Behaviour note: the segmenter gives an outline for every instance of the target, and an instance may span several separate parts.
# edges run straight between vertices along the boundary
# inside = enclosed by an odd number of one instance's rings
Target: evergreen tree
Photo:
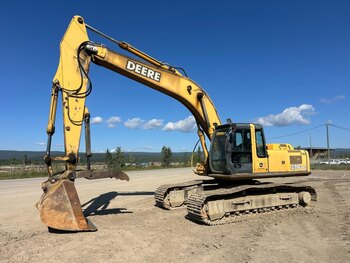
[[[187,165],[188,161],[188,156],[187,152],[184,152],[184,164]]]
[[[27,154],[25,154],[23,158],[23,163],[24,165],[28,165],[32,163],[31,162],[28,158]]]
[[[105,158],[105,162],[110,170],[121,170],[121,168],[125,166],[125,159],[124,154],[121,149],[121,147],[117,147],[115,150],[115,158],[112,153],[107,149]]]
[[[162,157],[162,166],[169,167],[171,160],[172,156],[172,152],[170,148],[170,147],[163,146],[161,151]]]
[[[105,158],[105,162],[108,168],[112,169],[113,167],[113,157],[109,150],[110,149],[107,149]]]
[[[197,163],[201,163],[202,161],[202,153],[201,148],[202,147],[198,146],[197,151],[194,157],[194,161],[195,165]]]
[[[124,152],[122,152],[121,147],[117,147],[115,150],[116,156],[114,160],[114,166],[113,168],[117,170],[121,170],[121,168],[125,166],[125,161]]]

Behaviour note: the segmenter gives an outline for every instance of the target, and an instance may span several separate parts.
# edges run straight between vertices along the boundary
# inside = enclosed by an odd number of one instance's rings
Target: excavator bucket
[[[93,223],[87,219],[85,217],[83,214],[80,201],[76,190],[73,182],[69,180],[64,179],[55,183],[47,192],[42,195],[39,206],[41,221],[49,227],[50,229],[66,231],[96,231],[97,229]]]
[[[57,180],[48,180],[44,182],[42,188],[45,191],[37,205],[40,212],[41,221],[52,230],[57,231],[64,231],[81,232],[96,231],[97,229],[95,225],[88,219],[84,216],[81,205],[74,183],[74,178],[85,178],[90,180],[106,178],[114,178],[129,181],[129,178],[127,174],[121,171],[77,171],[79,172],[66,171],[62,177],[64,177]]]

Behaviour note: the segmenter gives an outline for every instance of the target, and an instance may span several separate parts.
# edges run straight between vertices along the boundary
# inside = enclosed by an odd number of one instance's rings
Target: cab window
[[[252,162],[251,157],[251,142],[250,129],[237,129],[234,134],[232,143],[231,162],[234,163],[250,163]]]
[[[226,170],[226,163],[225,146],[227,135],[228,128],[224,130],[216,132],[213,138],[213,140],[211,144],[212,149],[211,150],[211,163],[212,167],[215,171],[219,171],[221,172]]]
[[[261,129],[257,129],[255,132],[256,142],[257,156],[260,158],[265,158],[267,157],[266,148],[264,137],[263,131]]]

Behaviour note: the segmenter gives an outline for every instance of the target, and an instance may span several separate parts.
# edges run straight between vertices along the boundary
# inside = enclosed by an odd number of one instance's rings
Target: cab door
[[[268,156],[267,152],[265,139],[263,129],[260,125],[258,126],[253,125],[255,124],[250,124],[251,128],[252,140],[252,155],[253,169],[253,173],[264,173],[268,172]]]
[[[237,125],[237,127],[231,131],[230,131],[229,135],[226,160],[227,160],[228,171],[232,174],[241,173],[252,173],[252,161],[251,130],[248,125]]]

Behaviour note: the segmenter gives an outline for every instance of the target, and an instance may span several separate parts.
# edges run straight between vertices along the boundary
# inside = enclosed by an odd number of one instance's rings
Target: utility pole
[[[330,162],[330,155],[329,140],[329,125],[327,122],[326,127],[327,142],[327,146],[328,160],[328,165]]]
[[[311,138],[311,134],[309,134],[310,149],[310,156],[311,160],[313,156],[312,143]]]

